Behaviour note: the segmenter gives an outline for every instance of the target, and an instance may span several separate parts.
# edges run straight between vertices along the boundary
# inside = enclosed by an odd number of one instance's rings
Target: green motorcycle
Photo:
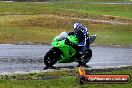
[[[80,54],[78,51],[77,47],[73,47],[76,46],[78,43],[78,38],[77,38],[73,35],[69,35],[71,36],[67,35],[67,33],[66,32],[62,32],[59,36],[56,36],[53,40],[51,46],[52,44],[52,48],[48,51],[44,57],[44,62],[46,66],[47,67],[51,67],[56,63],[67,63],[75,61],[79,63],[79,65],[84,65],[91,59],[92,55],[92,50],[90,48],[86,48],[83,53]]]

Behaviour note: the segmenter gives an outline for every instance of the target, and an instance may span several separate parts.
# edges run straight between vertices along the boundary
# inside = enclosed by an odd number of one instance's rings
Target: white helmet
[[[76,32],[81,31],[81,27],[84,26],[80,23],[74,23],[73,28],[73,30],[76,34]]]
[[[82,24],[80,23],[74,23],[73,28],[74,29],[79,29],[77,28],[82,27]]]

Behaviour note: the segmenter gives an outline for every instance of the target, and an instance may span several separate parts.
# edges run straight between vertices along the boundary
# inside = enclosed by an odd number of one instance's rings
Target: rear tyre
[[[44,62],[47,68],[48,67],[53,67],[53,66],[59,59],[61,55],[61,51],[57,48],[53,48],[49,50],[44,57]]]
[[[84,50],[84,51],[80,56],[79,58],[78,56],[78,60],[79,66],[86,66],[86,63],[88,63],[92,56],[92,50],[91,49],[88,49]]]

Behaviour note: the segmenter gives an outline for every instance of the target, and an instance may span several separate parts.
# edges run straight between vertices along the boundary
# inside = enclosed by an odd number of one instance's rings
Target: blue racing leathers
[[[74,33],[76,32],[69,32],[68,35],[72,35],[76,36],[79,40],[78,46],[79,48],[79,52],[82,52],[85,48],[89,47],[89,43],[88,45],[89,40],[88,35],[88,31],[86,27],[81,27],[81,31]]]

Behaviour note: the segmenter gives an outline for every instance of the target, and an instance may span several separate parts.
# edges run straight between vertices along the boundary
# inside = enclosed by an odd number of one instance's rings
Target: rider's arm
[[[83,34],[82,36],[84,36],[79,40],[82,41],[78,43],[78,46],[85,46],[87,41],[88,35],[88,31],[86,27],[84,27],[82,28],[83,32],[82,30]]]
[[[67,38],[68,34],[68,33],[64,31],[65,32],[62,32],[58,37],[57,35],[57,40],[62,40]]]
[[[68,32],[68,35],[74,35],[76,33],[72,32]]]
[[[81,40],[82,41],[78,43],[78,46],[85,46],[86,44],[86,42],[87,38],[84,38]]]

